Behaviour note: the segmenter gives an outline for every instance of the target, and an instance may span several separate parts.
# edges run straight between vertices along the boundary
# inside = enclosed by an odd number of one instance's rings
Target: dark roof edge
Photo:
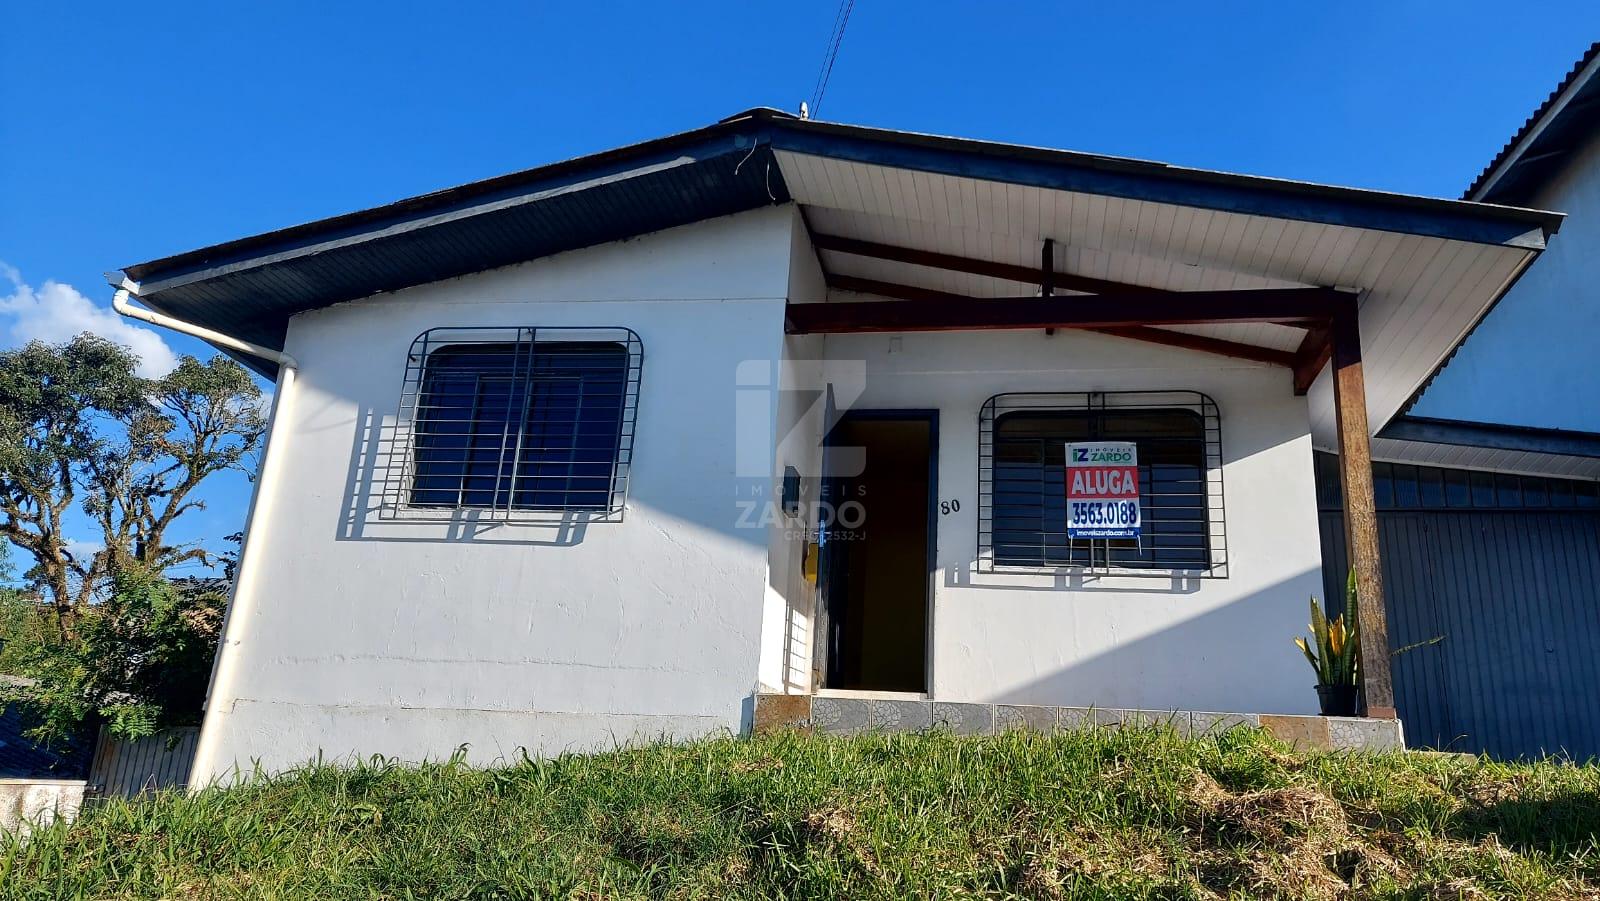
[[[1377,434],[1381,438],[1433,444],[1569,456],[1600,458],[1600,433],[1419,417],[1403,415],[1394,419]]]
[[[530,190],[629,170],[679,150],[690,151],[714,143],[718,153],[771,141],[800,152],[851,143],[859,157],[868,143],[888,150],[887,156],[939,152],[961,156],[944,164],[949,168],[978,175],[1010,163],[1038,174],[1040,166],[1070,168],[1124,183],[1194,185],[1213,194],[1230,191],[1291,198],[1338,203],[1370,209],[1381,207],[1439,219],[1434,230],[1464,229],[1462,239],[1494,244],[1512,240],[1514,229],[1541,229],[1545,237],[1559,229],[1563,214],[1551,212],[1187,168],[1161,163],[1061,150],[930,135],[800,119],[774,109],[756,107],[706,127],[396,201],[389,204],[259,234],[126,267],[122,272],[137,281],[178,278],[223,266],[249,265],[253,260],[340,238],[354,238],[406,221],[524,194]],[[1406,230],[1401,220],[1392,230]]]
[[[1484,220],[1520,223],[1544,229],[1547,235],[1557,233],[1566,214],[1553,211],[1410,194],[1189,167],[1132,158],[964,138],[786,117],[787,121],[773,122],[778,129],[852,137],[977,154],[988,157],[1074,166],[1114,173],[1124,173],[1224,186],[1387,205]]]
[[[1594,42],[1557,86],[1531,115],[1464,192],[1462,200],[1470,200],[1489,191],[1515,162],[1513,155],[1520,156],[1519,148],[1526,142],[1531,143],[1544,129],[1543,122],[1564,95],[1581,90],[1580,75],[1600,58],[1600,42]],[[1454,359],[1463,345],[1476,333],[1499,302],[1498,297],[1439,363],[1400,409],[1400,416],[1404,416],[1419,403],[1425,393]],[[1502,299],[1522,274],[1519,270],[1518,276],[1501,294]],[[1563,104],[1562,111],[1568,108]]]
[[[592,174],[618,164],[632,165],[645,158],[735,132],[744,123],[758,118],[787,116],[781,111],[759,108],[740,113],[708,126],[397,200],[391,203],[269,231],[128,266],[121,271],[138,282],[155,275],[165,278],[176,272],[214,265],[223,260],[248,260],[258,248],[264,254],[345,234],[359,234],[365,227],[427,212],[434,212],[491,200],[504,194],[514,194],[533,185],[543,185],[566,178]]]
[[[1580,77],[1600,55],[1600,40],[1592,44],[1545,99],[1524,122],[1462,194],[1462,200],[1471,200],[1492,188],[1491,182],[1498,179],[1519,154],[1522,146],[1543,130],[1545,118],[1554,112],[1559,115],[1560,111],[1555,110],[1559,102],[1564,112],[1565,104],[1561,99],[1570,92],[1576,93],[1582,86]]]

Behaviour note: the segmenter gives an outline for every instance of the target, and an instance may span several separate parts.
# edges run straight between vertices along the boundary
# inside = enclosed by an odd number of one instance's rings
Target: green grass
[[[376,762],[313,768],[232,788],[97,805],[74,824],[45,828],[26,841],[0,840],[0,898],[900,898],[904,897],[1155,898],[1269,897],[1592,898],[1600,887],[1600,768],[1553,763],[1514,765],[1430,755],[1295,754],[1257,732],[1241,730],[1193,742],[1162,730],[1090,731],[963,738],[941,733],[838,739],[794,734],[645,747],[477,770],[456,762],[416,767]]]

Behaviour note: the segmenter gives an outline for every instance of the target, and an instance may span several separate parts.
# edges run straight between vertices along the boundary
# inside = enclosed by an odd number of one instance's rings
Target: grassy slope
[[[458,765],[321,767],[235,789],[104,804],[73,825],[44,830],[27,843],[0,843],[0,896],[8,898],[153,897],[440,898],[463,897],[1162,897],[1591,897],[1600,883],[1600,768],[1550,764],[1515,766],[1421,755],[1297,755],[1255,732],[1237,731],[1212,740],[1186,741],[1162,731],[1084,732],[963,739],[945,734],[834,739],[794,735],[633,749],[483,770]]]

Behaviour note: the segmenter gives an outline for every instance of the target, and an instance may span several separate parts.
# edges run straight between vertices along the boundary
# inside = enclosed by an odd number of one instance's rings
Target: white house
[[[1559,214],[1210,172],[1146,162],[818,122],[755,109],[702,129],[135,266],[118,275],[119,308],[203,334],[278,383],[271,432],[194,770],[202,782],[254,761],[275,769],[321,755],[441,756],[466,743],[475,759],[750,728],[756,696],[876,700],[867,716],[895,718],[921,701],[1282,714],[1315,713],[1313,678],[1289,640],[1304,629],[1306,598],[1323,590],[1312,448],[1340,448],[1368,641],[1386,642],[1367,446],[1543,249]],[[1068,539],[1063,477],[1067,443],[1132,442],[1139,456],[1140,539]],[[1365,701],[1373,717],[1394,717],[1386,665],[1369,665]],[[857,716],[861,709],[817,703],[816,718]]]

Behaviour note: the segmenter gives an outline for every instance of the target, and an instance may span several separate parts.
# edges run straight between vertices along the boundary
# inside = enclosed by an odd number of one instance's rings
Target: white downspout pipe
[[[239,647],[247,630],[258,594],[257,588],[260,551],[275,502],[275,488],[290,428],[279,429],[288,408],[291,392],[300,364],[288,353],[259,345],[153,311],[131,305],[130,299],[139,297],[140,284],[124,277],[116,286],[112,307],[121,315],[166,328],[276,363],[279,369],[259,471],[252,490],[240,552],[206,698],[203,723],[190,778],[191,789],[217,781],[216,757],[224,728],[220,718],[230,713],[235,697],[232,686],[239,666]]]
[[[282,368],[298,370],[298,363],[293,357],[285,352],[242,340],[201,326],[143,308],[132,306],[129,301],[130,297],[138,297],[140,284],[124,277],[116,286],[112,307],[121,315],[186,334],[260,358],[275,362]]]

